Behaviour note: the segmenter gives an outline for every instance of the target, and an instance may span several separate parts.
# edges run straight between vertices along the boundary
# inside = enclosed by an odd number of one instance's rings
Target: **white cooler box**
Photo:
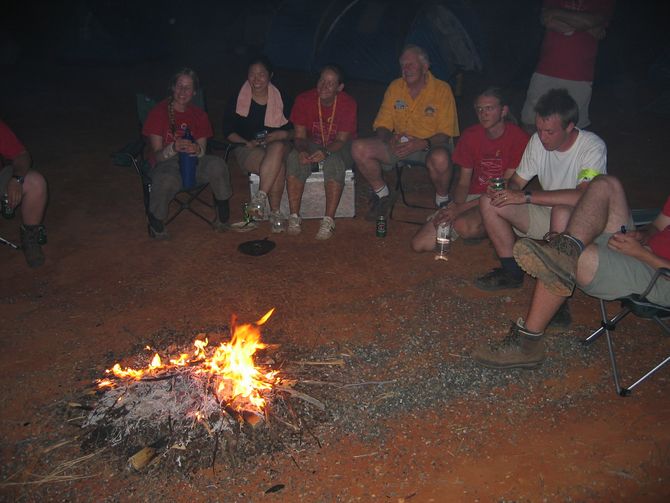
[[[301,217],[305,219],[322,218],[325,212],[325,190],[322,172],[315,172],[310,175],[306,182],[301,204],[300,213]],[[345,184],[339,205],[336,211],[335,218],[355,217],[355,202],[354,179],[352,170],[345,171]],[[249,175],[250,191],[251,199],[255,195],[259,187],[259,176],[253,173]],[[281,201],[281,212],[285,215],[289,215],[289,208],[286,188]]]

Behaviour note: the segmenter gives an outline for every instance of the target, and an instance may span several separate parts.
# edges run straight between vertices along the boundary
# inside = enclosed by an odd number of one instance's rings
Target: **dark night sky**
[[[168,57],[194,44],[223,49],[245,40],[258,40],[258,34],[244,33],[245,19],[253,18],[260,19],[282,2],[260,0],[252,3],[224,1],[193,1],[188,3],[171,0],[138,2],[126,0],[70,0],[59,2],[43,1],[11,2],[3,9],[0,37],[0,62],[47,59],[66,60],[81,56],[81,40],[87,29],[96,42],[86,45],[86,57],[93,60],[99,55],[101,62],[110,58],[139,60],[150,57]],[[601,45],[597,79],[610,79],[622,74],[645,75],[649,67],[670,44],[666,23],[670,12],[668,2],[640,0],[618,0],[608,35]],[[537,18],[542,0],[472,0],[467,2],[478,14],[487,50],[488,71],[505,74],[511,80],[529,75],[535,63],[541,32]],[[93,14],[91,23],[84,22],[89,13]]]

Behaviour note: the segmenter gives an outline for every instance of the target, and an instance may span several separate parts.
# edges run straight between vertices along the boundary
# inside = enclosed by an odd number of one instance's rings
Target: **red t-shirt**
[[[5,123],[0,120],[0,156],[6,160],[11,161],[24,151],[27,150]]]
[[[562,79],[578,81],[593,81],[594,68],[599,41],[586,31],[576,31],[570,34],[563,34],[546,28],[538,65],[536,71],[542,74]],[[614,9],[614,0],[544,0],[543,8],[558,8],[575,11],[602,15],[609,19]]]
[[[178,139],[182,136],[186,128],[190,129],[192,135],[195,140],[202,138],[212,138],[213,132],[207,113],[199,107],[191,104],[184,112],[179,112],[174,109],[175,123],[175,133]],[[175,138],[171,131],[168,111],[167,98],[157,104],[149,113],[143,127],[142,132],[145,136],[154,135],[162,137],[164,146],[174,142]]]
[[[498,138],[493,140],[487,137],[485,128],[480,124],[473,125],[464,131],[457,144],[453,156],[453,162],[464,168],[473,170],[470,186],[468,193],[473,194],[485,193],[489,184],[489,179],[495,177],[502,177],[505,171],[509,169],[514,169],[518,167],[529,138],[528,134],[519,127],[510,123],[506,123],[504,133]]]
[[[653,253],[658,256],[667,260],[670,260],[670,224],[664,228],[664,229],[650,237],[647,243]],[[670,198],[669,196],[662,210],[662,214],[670,218]]]
[[[357,105],[355,100],[345,92],[339,92],[335,103],[331,107],[321,106],[321,122],[319,118],[317,89],[313,89],[302,93],[297,97],[291,111],[290,121],[296,126],[304,126],[307,130],[307,136],[309,140],[318,145],[326,146],[334,141],[338,132],[350,132],[352,139],[356,137],[357,125]],[[324,145],[322,136],[327,140]],[[333,108],[335,108],[335,113],[333,118]],[[323,123],[323,132],[320,124]]]

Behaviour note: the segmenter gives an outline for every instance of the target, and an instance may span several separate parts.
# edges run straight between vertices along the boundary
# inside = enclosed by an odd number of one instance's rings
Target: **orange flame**
[[[262,391],[271,389],[278,380],[276,371],[264,372],[255,365],[254,358],[256,351],[267,347],[260,339],[260,327],[270,318],[275,309],[273,308],[254,323],[238,325],[234,314],[231,324],[231,341],[222,343],[208,354],[208,339],[194,341],[195,349],[192,354],[182,353],[176,358],[168,358],[168,364],[164,364],[158,353],[155,353],[149,365],[143,369],[122,368],[118,363],[106,372],[120,379],[133,379],[137,380],[181,367],[194,367],[194,372],[210,374],[217,397],[221,402],[238,410],[251,407],[260,410],[265,406],[266,402],[262,395]],[[109,378],[97,380],[99,388],[115,386],[114,381]]]

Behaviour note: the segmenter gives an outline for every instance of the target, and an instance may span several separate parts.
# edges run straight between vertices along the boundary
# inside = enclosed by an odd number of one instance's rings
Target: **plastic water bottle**
[[[450,250],[451,238],[451,224],[447,223],[441,223],[437,228],[435,250],[435,260],[448,260],[448,255]]]
[[[198,158],[185,152],[179,152],[179,165],[183,188],[190,188],[196,185],[196,167],[198,162]],[[194,139],[189,128],[185,128],[182,139],[189,140],[194,143]]]

